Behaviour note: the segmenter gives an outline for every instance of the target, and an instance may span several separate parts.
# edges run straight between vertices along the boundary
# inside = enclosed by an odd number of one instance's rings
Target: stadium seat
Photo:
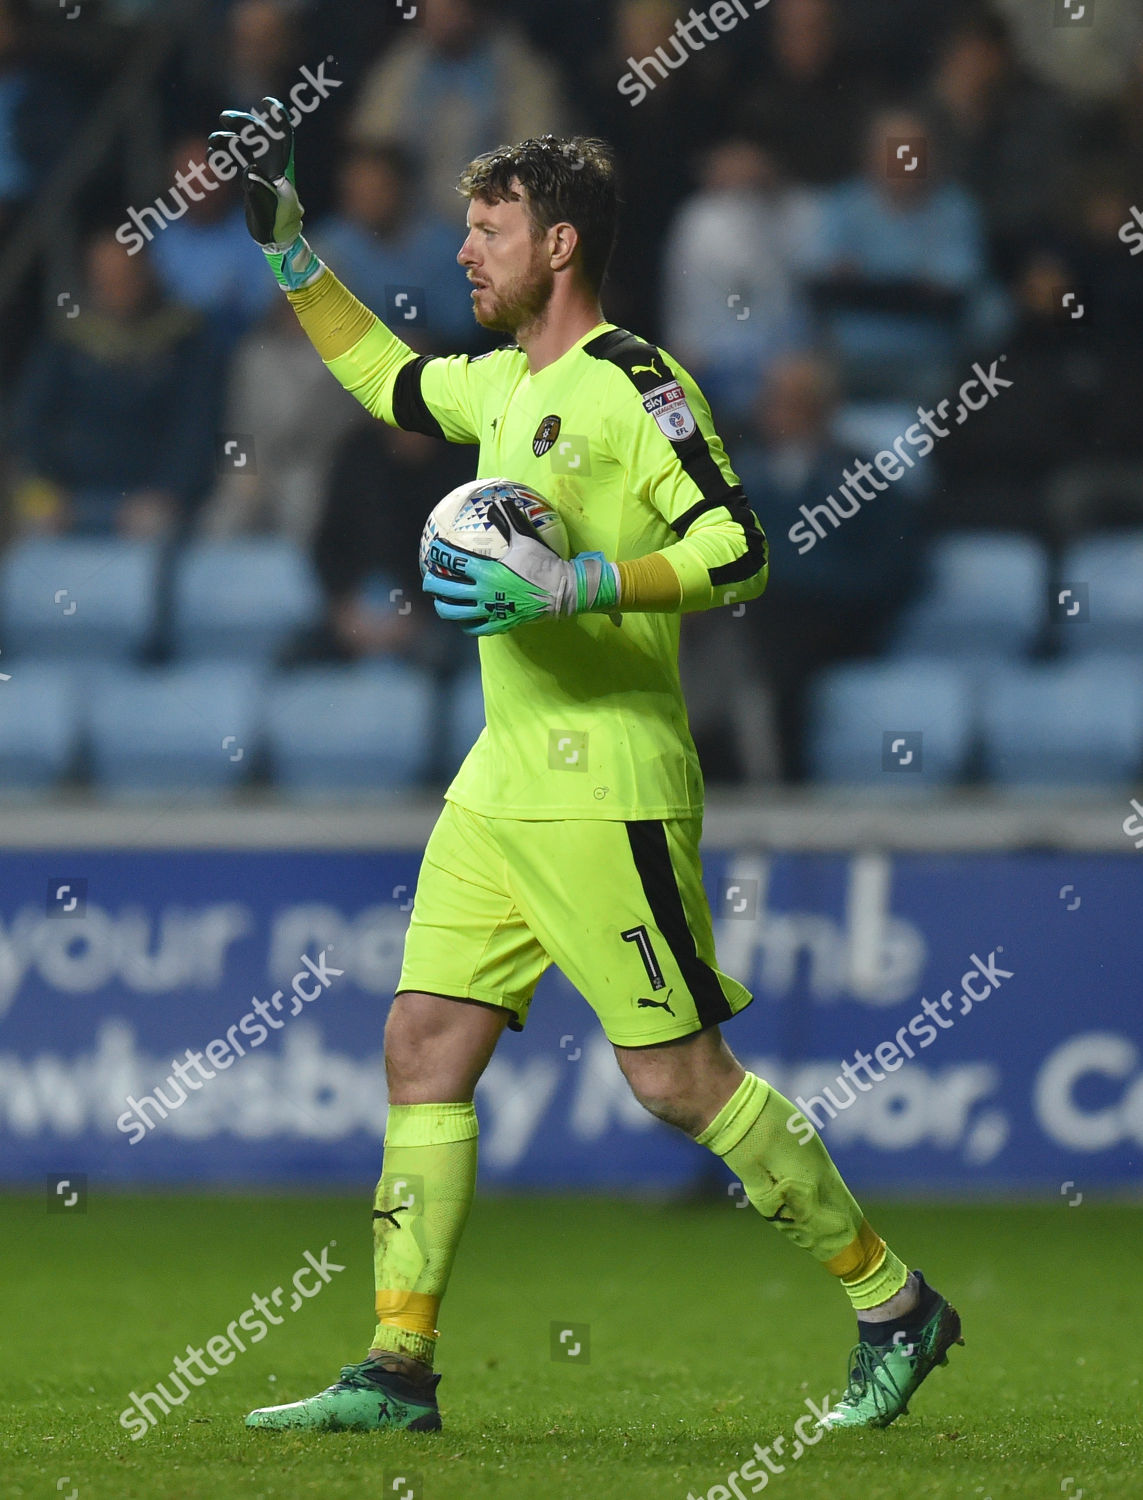
[[[985,685],[981,709],[985,773],[1002,785],[1067,785],[1128,783],[1137,775],[1143,758],[1143,674],[1137,657],[1099,654],[1073,661],[1002,668]]]
[[[179,559],[174,577],[172,642],[175,655],[181,659],[212,658],[268,661],[296,629],[316,621],[322,610],[320,589],[304,552],[286,538],[248,538],[222,541],[200,541],[190,544]]]
[[[14,543],[0,562],[0,629],[6,653],[51,657],[100,657],[111,660],[128,658],[137,652],[154,626],[159,558],[158,543],[117,539],[30,538]]]
[[[1110,651],[1143,652],[1143,530],[1099,533],[1077,542],[1065,551],[1055,592],[1057,597],[1056,625],[1053,634],[1066,654]],[[1072,619],[1063,619],[1073,608],[1076,612]],[[1068,590],[1071,597],[1059,598]]]
[[[839,665],[820,674],[811,687],[808,742],[808,756],[812,778],[818,782],[878,786],[898,796],[956,780],[963,772],[972,740],[972,694],[967,673],[949,662],[876,662]]]
[[[0,790],[0,794],[20,796],[53,788],[71,770],[79,741],[80,723],[77,712],[76,690],[73,672],[58,663],[19,658],[8,665],[7,680],[0,680]]]
[[[832,424],[832,436],[843,448],[850,449],[855,457],[863,456],[868,459],[881,450],[892,450],[894,442],[905,434],[917,421],[916,409],[903,402],[889,401],[862,401],[848,400],[839,405]],[[915,450],[907,446],[906,450],[913,458],[913,467],[905,466],[896,484],[920,500],[931,491],[932,467],[930,458],[915,458]]]
[[[92,679],[87,707],[87,728],[93,782],[100,790],[119,797],[203,797],[236,786],[247,778],[256,749],[263,674],[250,665],[207,662],[151,669],[103,667]]]
[[[904,612],[892,639],[891,654],[895,657],[927,655],[986,658],[1017,657],[1027,652],[1039,637],[1046,617],[1049,573],[1047,553],[1041,543],[1018,534],[984,532],[945,536],[934,541],[929,556],[931,578],[921,597]]]
[[[272,776],[279,787],[307,796],[321,798],[345,793],[386,795],[423,779],[432,756],[431,730],[435,690],[429,674],[401,663],[370,663],[348,667],[308,668],[279,677],[270,691],[265,719]]]
[[[485,715],[479,663],[458,675],[446,690],[447,696],[445,712],[445,742],[441,750],[440,768],[443,775],[451,777],[457,770],[484,727]]]

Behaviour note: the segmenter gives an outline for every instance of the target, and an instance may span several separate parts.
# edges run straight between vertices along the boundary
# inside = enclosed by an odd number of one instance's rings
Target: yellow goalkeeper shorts
[[[751,1002],[749,990],[717,969],[710,909],[703,886],[699,848],[702,818],[628,821],[596,819],[525,820],[481,815],[448,800],[428,840],[418,880],[397,992],[412,990],[487,1003],[508,1009],[513,1030],[523,1027],[537,982],[553,962],[591,1005],[611,1043],[629,1047],[645,1046],[688,1035],[725,1020]]]

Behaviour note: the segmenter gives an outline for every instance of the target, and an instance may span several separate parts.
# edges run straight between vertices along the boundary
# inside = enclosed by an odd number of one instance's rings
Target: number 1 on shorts
[[[662,989],[666,983],[654,951],[645,925],[640,924],[621,933],[622,939],[627,942],[633,942],[637,944],[646,970],[654,990]]]

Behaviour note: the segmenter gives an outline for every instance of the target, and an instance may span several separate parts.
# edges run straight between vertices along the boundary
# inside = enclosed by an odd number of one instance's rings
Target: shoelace
[[[902,1394],[892,1373],[885,1364],[884,1356],[878,1347],[864,1342],[856,1344],[851,1352],[847,1389],[841,1401],[856,1405],[868,1391],[879,1414],[884,1415],[890,1411],[891,1395],[901,1400]]]
[[[337,1390],[346,1389],[378,1389],[377,1370],[374,1362],[368,1359],[360,1363],[343,1367],[340,1372],[339,1380],[333,1388]],[[428,1397],[431,1398],[435,1385],[435,1380],[431,1380],[426,1387]]]
[[[341,1369],[339,1379],[334,1389],[357,1389],[373,1387],[375,1383],[365,1373],[370,1362],[367,1360],[355,1365],[346,1366]]]

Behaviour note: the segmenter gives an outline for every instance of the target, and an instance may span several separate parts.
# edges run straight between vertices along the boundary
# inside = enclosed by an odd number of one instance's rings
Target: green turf
[[[244,1431],[245,1410],[312,1393],[363,1352],[372,1326],[368,1198],[110,1197],[94,1194],[85,1217],[47,1216],[42,1196],[0,1198],[0,1284],[3,1288],[0,1495],[84,1500],[379,1497],[400,1472],[421,1476],[420,1500],[497,1497],[669,1500],[705,1495],[761,1443],[790,1432],[805,1400],[840,1392],[853,1327],[841,1292],[818,1266],[732,1202],[679,1206],[573,1199],[482,1199],[475,1207],[446,1307],[441,1347],[443,1434],[279,1436]],[[1138,1206],[1061,1203],[1041,1206],[870,1206],[870,1216],[897,1248],[960,1306],[968,1341],[915,1397],[912,1414],[884,1432],[830,1434],[766,1486],[791,1500],[894,1500],[934,1497],[1119,1500],[1143,1495],[1137,1283],[1143,1212]],[[189,1343],[200,1346],[332,1239],[347,1269],[136,1442],[117,1423],[130,1391],[150,1389]],[[549,1351],[552,1320],[590,1324],[590,1364],[554,1362]]]

